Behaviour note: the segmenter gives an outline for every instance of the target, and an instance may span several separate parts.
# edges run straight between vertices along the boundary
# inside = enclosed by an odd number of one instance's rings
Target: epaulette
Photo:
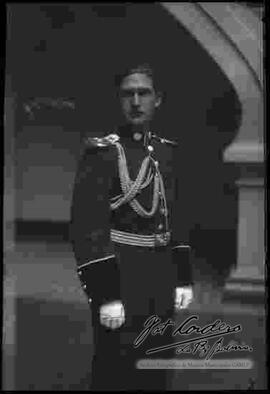
[[[120,137],[116,134],[109,134],[109,135],[102,137],[89,137],[85,140],[85,144],[90,147],[98,147],[102,148],[103,147],[107,147],[112,145],[116,142],[120,140]]]
[[[165,144],[173,146],[178,146],[178,142],[173,140],[169,140],[162,137],[160,137],[157,135],[153,133],[152,133],[151,137],[155,140],[163,144]]]

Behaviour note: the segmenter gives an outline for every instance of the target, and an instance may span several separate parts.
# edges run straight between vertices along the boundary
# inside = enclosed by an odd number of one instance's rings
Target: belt
[[[149,247],[165,246],[169,243],[171,236],[170,232],[156,234],[150,235],[145,235],[130,233],[113,229],[111,229],[110,234],[112,242],[134,246]]]

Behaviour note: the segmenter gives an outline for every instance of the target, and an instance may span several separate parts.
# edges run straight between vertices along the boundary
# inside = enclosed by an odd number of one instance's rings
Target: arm
[[[119,277],[118,267],[112,244],[110,238],[110,221],[109,188],[110,164],[107,160],[103,160],[104,150],[94,147],[86,148],[80,159],[75,178],[71,210],[71,238],[75,257],[77,264],[77,271],[84,290],[89,300],[94,297],[100,304],[118,299],[120,294]]]
[[[191,260],[191,247],[186,244],[180,244],[172,247],[173,259],[173,263],[177,265],[177,283],[175,291],[175,308],[178,309],[186,308],[193,299],[193,280]]]
[[[175,295],[175,307],[180,309],[187,307],[193,298],[193,278],[192,255],[192,251],[191,246],[188,241],[188,236],[186,226],[187,217],[186,216],[186,207],[184,207],[184,200],[181,196],[181,186],[180,177],[178,171],[175,171],[174,182],[174,199],[175,203],[173,215],[174,222],[172,227],[173,231],[173,239],[172,254],[173,264],[175,264],[177,268],[177,273]],[[174,158],[174,169],[177,169],[176,161]]]

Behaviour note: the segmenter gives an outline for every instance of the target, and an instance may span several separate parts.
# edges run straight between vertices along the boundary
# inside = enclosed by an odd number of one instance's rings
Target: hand
[[[115,301],[104,304],[100,308],[100,323],[106,327],[113,329],[119,328],[125,321],[125,314],[124,307],[121,301]]]
[[[174,305],[176,310],[183,309],[187,308],[187,307],[191,302],[193,299],[193,291],[192,286],[186,286],[184,287],[177,287],[175,290],[175,305]]]

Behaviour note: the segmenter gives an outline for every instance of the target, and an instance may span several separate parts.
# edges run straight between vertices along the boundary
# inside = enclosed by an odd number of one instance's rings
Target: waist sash
[[[116,243],[144,247],[152,247],[165,246],[169,244],[171,236],[170,232],[148,235],[137,234],[113,229],[112,228],[110,234],[111,236],[111,240]]]

